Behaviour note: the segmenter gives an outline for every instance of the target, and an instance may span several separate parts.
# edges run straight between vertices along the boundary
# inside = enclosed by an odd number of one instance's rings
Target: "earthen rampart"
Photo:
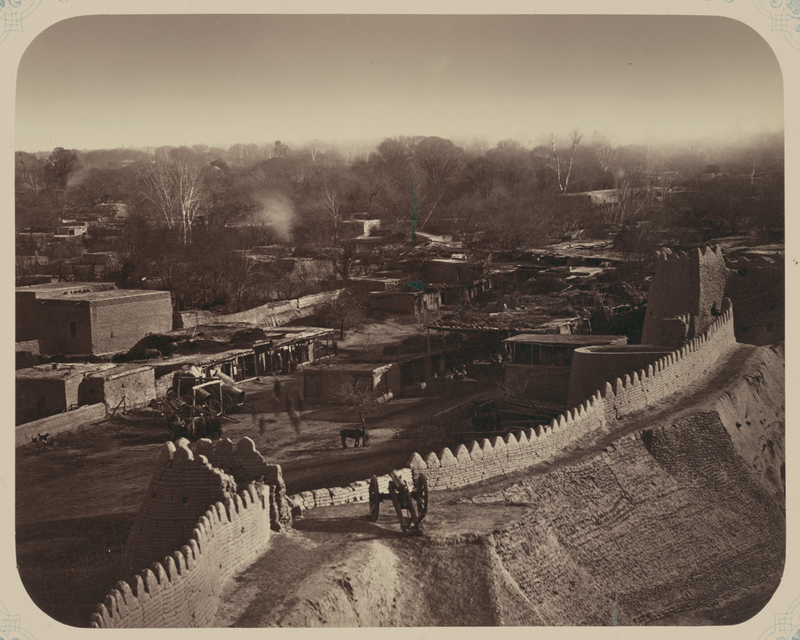
[[[735,343],[733,331],[733,313],[730,303],[725,301],[722,312],[701,337],[689,341],[685,346],[657,360],[654,365],[606,383],[604,389],[598,391],[574,409],[552,420],[549,425],[542,425],[522,431],[458,446],[455,451],[445,448],[438,455],[432,452],[423,457],[415,453],[408,463],[414,474],[425,473],[430,488],[455,488],[520,470],[548,458],[593,431],[603,428],[621,418],[655,404],[691,384],[711,368],[719,356]]]
[[[280,529],[286,522],[280,518],[288,512],[275,503],[284,490],[280,467],[266,464],[249,438],[244,438],[234,447],[230,440],[215,442],[201,440],[191,445],[184,439],[165,443],[161,451],[160,464],[149,487],[147,496],[134,522],[126,548],[126,559],[135,566],[149,566],[129,582],[119,582],[92,616],[92,626],[103,628],[148,628],[205,627],[210,625],[216,613],[222,586],[228,578],[254,561],[267,546],[273,529]],[[239,476],[247,485],[239,491],[234,476]],[[209,459],[224,466],[231,474],[213,466]],[[153,563],[153,557],[164,558]]]
[[[609,382],[576,408],[552,420],[549,425],[541,425],[505,435],[459,445],[453,450],[445,448],[438,453],[431,452],[424,456],[414,452],[402,473],[407,482],[421,473],[426,475],[430,489],[447,489],[461,487],[499,476],[519,471],[552,457],[587,434],[603,428],[621,418],[655,404],[693,383],[712,367],[718,357],[735,344],[732,305],[725,299],[722,312],[701,336],[660,358],[652,365]],[[343,487],[325,488],[289,497],[291,504],[303,508],[368,501],[368,481],[362,480]]]
[[[236,490],[237,475],[244,481],[263,471],[265,480],[270,472],[251,440],[244,438],[235,449],[230,441],[215,444],[201,441],[190,447],[185,440],[166,444],[162,450],[161,464],[131,532],[130,557],[145,560],[161,553],[168,537],[173,548],[178,547],[177,537],[186,536],[185,521],[194,522],[186,544],[135,576],[131,584],[120,582],[93,616],[92,626],[109,628],[206,627],[213,621],[223,583],[237,571],[251,563],[267,546],[271,529],[280,528],[287,519],[285,501],[274,498],[284,487],[278,466],[274,470],[276,485],[249,483],[244,491]],[[399,476],[410,483],[419,473],[426,473],[430,489],[457,488],[524,469],[550,457],[586,435],[656,403],[692,384],[712,367],[719,356],[735,344],[732,307],[726,299],[721,312],[703,334],[644,369],[613,380],[574,409],[545,425],[444,450],[422,456],[415,452]],[[292,496],[289,501],[299,509],[369,501],[369,483],[365,479],[345,487],[324,488]],[[379,491],[387,491],[389,475],[379,477]],[[200,509],[201,516],[193,517],[191,509]]]

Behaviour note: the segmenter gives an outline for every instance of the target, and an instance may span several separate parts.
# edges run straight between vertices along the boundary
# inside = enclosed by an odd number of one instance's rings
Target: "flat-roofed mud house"
[[[120,290],[107,283],[71,283],[71,286],[36,285],[16,288],[16,321],[17,341],[38,341],[40,353],[99,355],[127,351],[148,333],[164,332],[172,330],[172,307],[170,293],[166,291]],[[106,284],[105,289],[94,285]]]
[[[503,341],[506,347],[507,361],[505,368],[505,379],[506,387],[515,394],[528,398],[535,399],[566,406],[568,396],[573,353],[577,348],[602,345],[627,345],[627,336],[614,335],[527,334],[519,334]]]
[[[87,405],[104,403],[109,414],[117,409],[126,410],[144,407],[156,396],[154,371],[152,367],[128,363],[123,364],[101,363],[86,364],[80,363],[59,363],[51,365],[22,369],[16,372],[16,423],[21,424]]]
[[[400,368],[397,363],[380,364],[368,363],[353,363],[334,359],[326,364],[307,367],[303,372],[304,396],[306,401],[316,403],[337,402],[340,389],[350,386],[371,391],[377,397],[398,397],[402,387]]]
[[[439,309],[441,305],[441,293],[439,289],[427,288],[421,291],[394,290],[384,291],[373,291],[368,294],[368,303],[370,308],[377,309],[400,314],[417,315],[427,311],[434,311]]]

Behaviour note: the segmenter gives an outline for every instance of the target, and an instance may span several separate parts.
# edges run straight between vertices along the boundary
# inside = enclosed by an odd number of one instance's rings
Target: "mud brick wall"
[[[137,515],[128,545],[141,558],[167,545],[157,536],[157,530],[175,539],[188,529],[188,534],[151,564],[128,582],[119,582],[93,614],[91,626],[102,628],[158,628],[207,627],[212,623],[219,601],[222,586],[227,579],[254,561],[266,548],[271,534],[270,505],[271,486],[251,483],[242,491],[236,492],[233,478],[214,468],[203,454],[195,455],[184,438],[174,443],[165,443],[161,453],[162,468],[155,474],[148,497]],[[245,438],[236,447],[233,462],[254,461],[252,442]],[[223,457],[233,449],[225,443]],[[208,451],[209,442],[199,447]]]
[[[50,341],[50,352],[63,354],[72,353],[87,354],[92,353],[92,334],[91,311],[88,302],[73,302],[67,305],[61,300],[34,300],[29,304],[19,304],[17,311],[17,339],[33,340],[38,339]],[[75,322],[75,338],[70,337],[70,322]]]
[[[144,499],[131,527],[125,550],[126,563],[132,568],[147,566],[179,548],[189,539],[198,520],[211,505],[219,501],[224,502],[236,495],[236,482],[232,477],[213,467],[203,455],[195,456],[188,446],[188,440],[180,439],[174,444],[170,442],[165,444],[160,457],[161,466],[153,476]]]
[[[687,253],[681,252],[660,256],[656,264],[655,272],[648,297],[648,302],[642,337],[642,344],[660,344],[663,320],[683,314],[690,314],[691,318],[689,337],[694,338],[705,332],[714,319],[713,310],[720,311],[729,274],[720,248],[707,247],[703,250],[695,249]]]
[[[180,312],[184,328],[189,328],[203,323],[214,322],[249,322],[264,327],[273,327],[280,326],[292,320],[313,314],[317,308],[338,298],[343,289],[318,293],[287,301],[270,303],[238,313],[223,315],[214,315],[209,312],[195,311]]]
[[[166,396],[168,391],[173,388],[173,381],[175,374],[175,370],[162,376],[155,378],[155,398],[162,398]]]
[[[302,510],[311,509],[315,507],[332,506],[355,503],[367,503],[369,499],[369,480],[360,480],[352,483],[346,487],[338,487],[326,488],[303,492],[288,497],[289,504]],[[413,487],[413,474],[410,468],[396,470],[397,475],[408,483],[409,488]],[[388,493],[388,488],[391,477],[387,474],[377,477],[379,493]]]
[[[48,434],[51,440],[58,434],[74,430],[85,424],[100,421],[106,417],[106,410],[104,405],[100,403],[81,407],[71,411],[61,413],[17,426],[15,432],[15,447],[31,444],[31,438],[40,434]]]
[[[103,402],[110,413],[120,406],[126,410],[145,407],[156,397],[155,377],[153,368],[148,366],[111,375],[91,375],[84,378],[79,388],[79,402],[90,404],[97,402]]]
[[[554,455],[589,432],[600,428],[618,419],[657,403],[694,382],[713,366],[719,356],[735,343],[733,328],[733,311],[727,298],[723,304],[723,311],[703,335],[638,372],[633,372],[606,384],[603,393],[599,391],[576,408],[552,420],[549,425],[542,425],[522,431],[458,446],[454,451],[446,447],[437,454],[432,452],[423,457],[416,452],[407,463],[414,477],[424,472],[431,489],[460,487],[529,467]]]
[[[233,478],[239,486],[253,482],[262,483],[270,486],[269,505],[272,529],[278,531],[291,526],[291,517],[290,508],[286,501],[286,490],[280,465],[269,464],[257,450],[253,441],[249,438],[243,438],[235,446],[231,440],[226,438],[216,441],[204,438],[189,445],[195,456],[204,456],[214,468],[222,470]]]
[[[133,298],[124,298],[117,300],[96,301],[91,303],[91,332],[92,338],[91,353],[100,354],[127,351],[137,343],[141,338],[149,333],[163,333],[172,329],[172,306],[170,293],[165,291],[155,291]]]
[[[411,487],[415,478],[422,473],[426,475],[430,489],[447,489],[461,487],[524,469],[550,458],[575,441],[617,419],[658,402],[689,385],[705,373],[726,350],[735,343],[733,331],[733,311],[727,299],[723,305],[724,311],[701,337],[660,359],[646,370],[632,373],[607,384],[603,393],[597,392],[578,407],[554,419],[547,425],[541,425],[514,433],[459,445],[455,450],[444,448],[438,453],[430,452],[424,458],[418,453],[412,454],[407,467],[397,472]],[[323,488],[289,496],[288,501],[293,507],[303,510],[324,506],[368,502],[369,480],[361,480],[344,487]],[[388,492],[389,475],[379,476],[379,491]]]

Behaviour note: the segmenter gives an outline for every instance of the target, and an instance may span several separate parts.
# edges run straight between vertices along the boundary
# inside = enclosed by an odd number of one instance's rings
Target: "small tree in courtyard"
[[[356,414],[359,418],[364,435],[364,442],[367,443],[367,435],[366,418],[375,414],[377,410],[376,395],[372,387],[372,381],[371,377],[354,377],[344,382],[333,392],[332,397],[337,404],[343,405],[343,411],[348,415]]]

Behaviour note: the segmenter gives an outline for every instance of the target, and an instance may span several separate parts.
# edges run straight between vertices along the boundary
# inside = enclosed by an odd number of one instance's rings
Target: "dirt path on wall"
[[[524,505],[486,505],[480,508],[461,502],[458,492],[436,492],[424,525],[425,538],[407,537],[401,531],[391,503],[382,503],[379,519],[373,523],[368,516],[368,507],[362,504],[316,509],[295,522],[293,532],[275,536],[269,550],[249,568],[229,582],[224,591],[215,626],[230,627],[295,626],[299,617],[305,625],[318,626],[320,615],[336,626],[358,626],[364,616],[375,616],[371,625],[420,626],[435,624],[451,626],[474,626],[495,624],[490,585],[486,581],[488,571],[486,552],[480,543],[480,536],[531,514],[532,510]],[[315,603],[313,615],[296,613],[307,602],[326,602],[331,585],[353,584],[355,574],[361,582],[370,585],[363,595],[363,601],[340,610],[323,611]],[[381,592],[391,592],[390,605],[381,606]],[[391,567],[380,561],[389,556]],[[458,553],[453,553],[453,544],[458,545]]]
[[[493,558],[486,535],[529,519],[542,509],[539,500],[517,493],[518,498],[502,498],[504,490],[572,468],[589,465],[614,441],[641,430],[673,425],[711,411],[727,388],[753,372],[760,362],[758,347],[738,345],[722,355],[707,375],[668,400],[624,418],[605,432],[589,437],[558,456],[529,469],[458,490],[433,492],[422,538],[403,537],[391,506],[386,504],[377,523],[369,521],[365,504],[313,509],[296,521],[291,535],[279,535],[268,552],[227,586],[215,625],[220,626],[308,626],[440,625],[547,624],[547,618],[536,615],[536,603],[532,604]],[[772,577],[727,601],[664,618],[663,624],[729,624],[743,621],[760,609],[773,593],[776,583]],[[343,599],[341,585],[359,583],[364,591],[359,598]],[[313,573],[293,580],[293,558]],[[559,599],[574,587],[561,585],[549,598]],[[373,621],[365,617],[370,607],[381,614]],[[613,601],[609,601],[607,621],[613,616]],[[365,585],[371,585],[377,596],[372,600]],[[592,623],[608,623],[603,616]],[[262,602],[274,603],[272,607],[261,607]],[[304,562],[314,556],[313,566]]]

